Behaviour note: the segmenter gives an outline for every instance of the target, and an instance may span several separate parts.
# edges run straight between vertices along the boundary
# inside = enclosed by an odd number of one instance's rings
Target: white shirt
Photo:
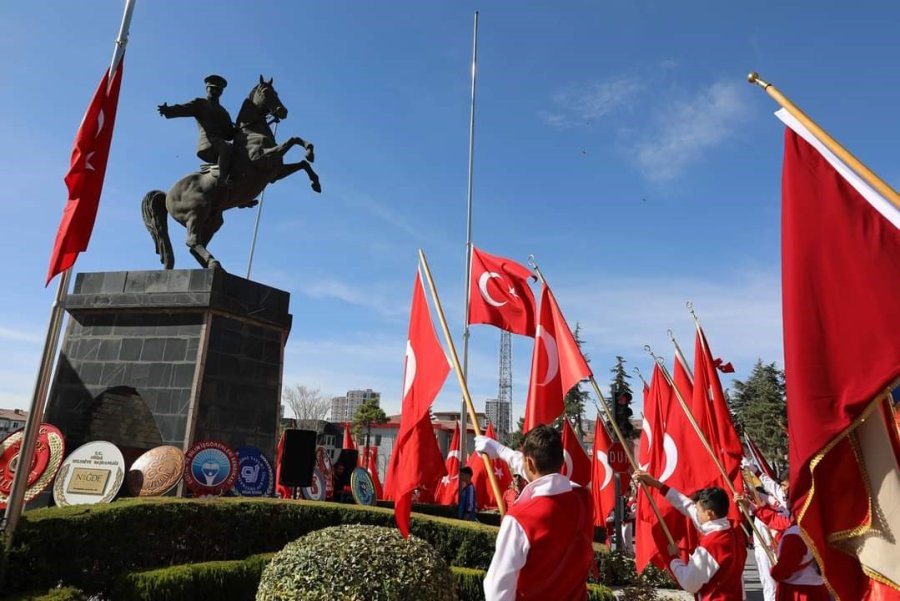
[[[483,583],[486,601],[515,601],[518,575],[527,560],[530,544],[523,528],[514,517],[508,515],[503,518],[497,538],[494,556]],[[551,474],[539,478],[525,486],[515,503],[523,502],[535,497],[552,496],[569,492],[577,485],[572,483],[567,476],[560,474]],[[505,460],[513,471],[518,473],[512,462],[501,453],[501,458]],[[520,453],[507,449],[509,453],[519,455],[520,464],[524,465]]]
[[[670,568],[678,583],[685,591],[696,594],[707,583],[713,578],[720,566],[713,556],[703,546],[698,546],[685,563],[679,558],[673,558],[670,562]],[[704,534],[731,529],[731,525],[727,518],[714,519],[701,524],[698,519],[696,504],[677,490],[670,488],[665,497],[675,509],[690,518],[697,530]]]

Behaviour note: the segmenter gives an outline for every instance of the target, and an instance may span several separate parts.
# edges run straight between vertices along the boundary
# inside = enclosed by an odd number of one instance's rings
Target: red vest
[[[698,593],[698,598],[704,601],[743,601],[743,572],[747,556],[746,541],[743,533],[733,524],[729,530],[716,531],[703,536],[700,541],[699,546],[704,547],[720,566],[709,582],[704,585]]]
[[[587,601],[586,581],[593,562],[593,502],[589,491],[582,487],[575,487],[570,492],[549,496],[539,496],[510,506],[508,515],[516,519],[524,531],[529,542],[529,549],[526,561],[518,576],[516,600],[520,601],[536,599],[553,599],[559,601]]]

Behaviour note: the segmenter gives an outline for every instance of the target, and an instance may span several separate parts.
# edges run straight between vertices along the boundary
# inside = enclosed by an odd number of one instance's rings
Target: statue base
[[[121,448],[128,465],[146,450],[164,443],[186,450],[197,440],[219,440],[233,446],[255,445],[273,460],[280,417],[283,352],[292,323],[288,293],[216,269],[83,273],[77,275],[73,292],[64,301],[69,318],[45,419],[62,430],[69,450],[92,440],[108,440]]]

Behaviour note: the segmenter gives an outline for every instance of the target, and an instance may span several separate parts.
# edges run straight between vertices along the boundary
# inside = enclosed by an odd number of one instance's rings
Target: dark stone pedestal
[[[217,439],[232,445],[253,444],[273,459],[280,412],[280,394],[284,347],[291,327],[288,293],[217,270],[175,270],[77,274],[74,290],[66,299],[66,309],[70,316],[45,419],[62,430],[69,450],[90,440],[107,440],[121,447],[128,463],[146,450],[160,444],[170,444],[186,450],[195,440]]]

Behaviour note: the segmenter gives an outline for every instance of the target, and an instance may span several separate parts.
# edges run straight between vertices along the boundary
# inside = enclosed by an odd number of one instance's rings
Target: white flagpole
[[[6,509],[0,528],[7,543],[11,543],[16,528],[23,509],[30,463],[30,459],[33,455],[37,437],[46,404],[64,317],[64,304],[72,273],[71,267],[62,273],[53,303],[40,365],[19,452],[19,467],[16,471]],[[107,84],[111,86],[114,73],[122,59],[128,39],[128,34],[134,7],[135,0],[126,0],[126,3],[110,66]]]
[[[464,379],[467,378],[469,336],[470,296],[470,289],[472,253],[473,175],[475,120],[476,79],[477,71],[477,44],[478,22],[479,13],[475,10],[474,17],[473,48],[472,52],[470,117],[469,136],[468,182],[467,191],[467,231],[466,254],[465,297],[462,374]],[[467,458],[466,439],[468,430],[466,417],[468,409],[464,398],[461,404],[460,420],[461,424],[460,449],[460,458]]]

